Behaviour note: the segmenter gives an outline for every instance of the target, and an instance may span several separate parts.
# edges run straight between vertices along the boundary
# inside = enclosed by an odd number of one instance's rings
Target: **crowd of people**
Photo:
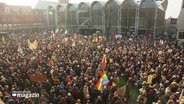
[[[107,35],[100,40],[94,42],[92,36],[86,36],[78,34],[72,35],[74,34],[58,34],[48,31],[35,31],[31,32],[9,33],[3,36],[4,39],[0,42],[0,104],[154,104],[184,104],[184,97],[182,89],[184,89],[184,47],[178,44],[176,40],[171,38],[162,37],[155,39],[150,35],[140,36],[128,35],[124,35],[120,38],[115,38],[115,36],[109,36]],[[110,82],[107,86],[103,86],[103,91],[99,91],[95,86],[99,79],[102,71],[101,66],[101,62],[104,55],[106,56],[107,63],[106,64],[105,71]],[[18,97],[12,96],[12,91],[29,91],[32,93],[39,93],[39,97]],[[30,75],[38,76],[43,74],[47,80],[42,81],[38,79],[35,81],[30,79]],[[35,40],[39,43],[35,49],[31,49],[28,45],[28,39],[32,44]],[[22,51],[20,53],[20,46]]]

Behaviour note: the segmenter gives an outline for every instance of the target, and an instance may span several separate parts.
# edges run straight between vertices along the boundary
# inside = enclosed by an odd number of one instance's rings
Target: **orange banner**
[[[29,75],[30,80],[32,81],[39,82],[43,82],[47,80],[46,76],[44,75]]]

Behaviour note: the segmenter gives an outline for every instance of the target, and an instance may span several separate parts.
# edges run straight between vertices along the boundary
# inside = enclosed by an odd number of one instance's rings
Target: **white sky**
[[[179,14],[181,8],[182,0],[168,0],[168,7],[167,9],[165,18],[170,18],[168,17],[177,18]],[[0,2],[5,2],[6,4],[15,5],[23,5],[30,6],[34,6],[38,0],[0,0]],[[71,3],[84,2],[91,2],[95,0],[70,0]],[[57,2],[59,0],[47,0],[49,1],[53,1]],[[106,0],[98,0],[101,1],[108,1]]]

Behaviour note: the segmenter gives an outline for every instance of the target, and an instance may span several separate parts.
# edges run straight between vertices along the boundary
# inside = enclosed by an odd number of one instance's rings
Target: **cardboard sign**
[[[118,95],[122,97],[125,96],[126,90],[126,84],[125,86],[118,88],[116,92],[117,94]]]
[[[121,38],[122,38],[122,35],[115,35],[115,37],[116,39]]]
[[[47,80],[46,76],[44,75],[29,75],[30,80],[32,81],[39,82],[43,82]]]

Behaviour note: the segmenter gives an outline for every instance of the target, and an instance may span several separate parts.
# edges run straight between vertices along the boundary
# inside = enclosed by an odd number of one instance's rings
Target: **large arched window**
[[[79,20],[79,28],[89,28],[90,22],[90,8],[88,4],[83,2],[81,2],[78,6],[78,14],[79,18],[78,16]]]
[[[58,20],[58,25],[64,27],[65,23],[66,25],[65,20],[65,13],[66,11],[64,6],[62,5],[58,5],[57,8],[57,14],[58,18],[57,16]]]
[[[114,0],[110,0],[106,3],[105,8],[105,16],[106,14],[105,23],[106,23],[105,27],[106,25],[106,29],[108,32],[112,32],[112,31],[117,33],[118,29],[117,31],[118,25],[119,14],[118,16],[119,8],[119,3]]]
[[[145,34],[149,33],[153,33],[154,26],[155,20],[156,8],[157,8],[155,0],[143,0],[145,1],[141,2],[139,9],[139,29],[141,29],[142,33]]]
[[[91,24],[95,27],[100,27],[104,24],[102,22],[104,21],[102,19],[105,17],[103,9],[103,4],[97,1],[94,1],[91,6]]]
[[[55,26],[55,10],[53,6],[48,6],[48,25],[51,26]]]
[[[121,8],[121,20],[122,32],[127,32],[134,31],[135,29],[136,12],[136,10],[138,7],[138,6],[135,2],[134,0],[126,0],[122,3]]]
[[[69,32],[73,32],[78,30],[76,28],[77,24],[77,20],[76,15],[77,9],[75,5],[73,4],[68,4],[67,11],[67,28]]]

